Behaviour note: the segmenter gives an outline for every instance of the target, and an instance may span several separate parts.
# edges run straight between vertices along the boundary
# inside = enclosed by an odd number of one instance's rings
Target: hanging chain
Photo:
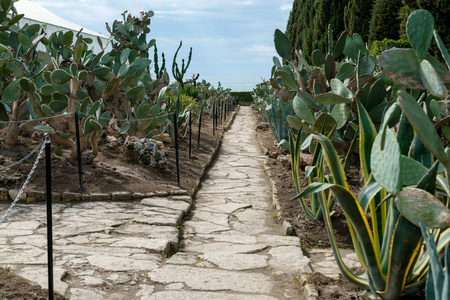
[[[46,133],[45,138],[45,142],[42,143],[41,147],[35,162],[27,178],[19,192],[15,198],[13,202],[8,209],[1,220],[0,221],[0,225],[6,220],[12,210],[20,199],[23,193],[30,181],[33,175],[40,160],[46,144],[50,142],[49,136]]]
[[[31,152],[21,159],[20,160],[9,165],[4,167],[0,167],[0,171],[8,170],[8,169],[12,168],[17,165],[21,163],[27,159],[32,156],[32,154],[36,152],[36,150],[40,148],[45,143],[43,142],[42,142],[34,148]]]

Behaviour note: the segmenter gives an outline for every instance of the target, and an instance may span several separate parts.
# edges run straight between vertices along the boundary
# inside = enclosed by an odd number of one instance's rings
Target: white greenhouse
[[[52,33],[60,31],[72,31],[76,33],[83,28],[82,33],[83,37],[90,38],[94,41],[90,46],[92,47],[95,54],[102,50],[97,40],[97,37],[101,39],[103,45],[107,45],[108,37],[101,34],[85,28],[60,17],[38,4],[28,0],[20,0],[14,3],[14,5],[19,14],[24,14],[24,16],[19,23],[22,27],[25,23],[32,24],[38,24],[45,25],[48,38]]]

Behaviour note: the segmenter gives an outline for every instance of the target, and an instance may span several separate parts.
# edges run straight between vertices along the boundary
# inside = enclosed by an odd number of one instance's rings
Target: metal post
[[[46,184],[47,218],[47,239],[48,247],[47,245],[48,259],[48,300],[54,300],[53,275],[53,253],[52,230],[52,199],[51,176],[51,146],[50,141],[46,141],[45,149],[46,165]]]
[[[226,123],[227,108],[227,103],[225,100],[224,105],[224,122]]]
[[[200,146],[200,142],[201,130],[202,112],[203,112],[203,105],[202,105],[200,110],[199,123],[198,139],[198,146]]]
[[[216,121],[216,101],[214,101],[213,104],[213,135],[215,135]]]
[[[174,114],[174,120],[173,124],[174,128],[175,142],[176,160],[177,178],[177,182],[179,186],[180,184],[180,178],[179,159],[179,154],[178,137],[177,118],[177,114]]]
[[[78,161],[78,166],[79,180],[80,190],[81,194],[83,192],[82,173],[82,165],[81,156],[80,141],[79,126],[79,122],[78,113],[79,112],[75,111],[75,118],[76,138],[77,153]]]
[[[190,110],[189,113],[189,159],[191,159],[192,140],[192,110]]]

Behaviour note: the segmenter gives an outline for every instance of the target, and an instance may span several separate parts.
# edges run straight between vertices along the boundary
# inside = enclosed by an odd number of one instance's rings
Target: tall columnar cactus
[[[178,64],[176,60],[178,53],[182,46],[182,41],[180,41],[180,44],[174,56],[173,60],[172,69],[172,73],[174,77],[181,86],[181,88],[184,88],[184,85],[183,78],[190,64],[192,56],[192,48],[191,46],[190,50],[187,63],[185,66],[185,61],[186,60],[182,59],[181,71],[179,68]]]
[[[166,61],[165,60],[165,56],[163,52],[162,55],[162,63],[161,68],[159,68],[158,57],[158,52],[156,44],[155,43],[154,50],[154,71],[156,75],[156,79],[159,79],[163,77],[165,69],[165,65]]]

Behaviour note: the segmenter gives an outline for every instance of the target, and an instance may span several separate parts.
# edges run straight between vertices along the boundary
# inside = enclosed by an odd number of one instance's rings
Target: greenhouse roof
[[[56,15],[40,5],[31,1],[27,0],[20,0],[16,2],[15,1],[14,5],[16,9],[19,14],[24,14],[24,18],[43,23],[48,24],[78,32],[82,27],[83,29],[83,33],[101,37],[102,38],[109,38],[101,34],[85,28],[60,17]]]

